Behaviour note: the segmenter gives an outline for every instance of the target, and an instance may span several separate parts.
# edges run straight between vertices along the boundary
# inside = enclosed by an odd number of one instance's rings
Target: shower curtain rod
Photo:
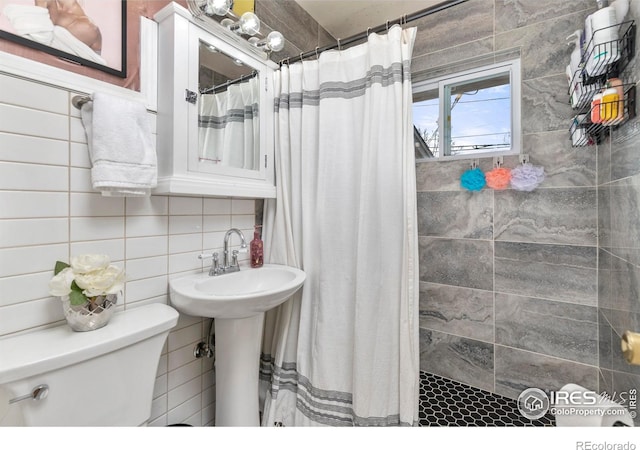
[[[207,94],[211,92],[215,92],[215,90],[235,84],[247,80],[251,79],[258,75],[258,71],[254,71],[248,75],[242,75],[237,78],[232,80],[228,80],[224,82],[203,90],[199,93],[203,94]]]
[[[398,24],[402,25],[463,3],[469,0],[451,0],[444,1],[433,6],[410,14],[406,14],[398,19],[392,21],[388,21],[384,24],[371,28],[369,28],[365,31],[351,36],[344,39],[337,39],[337,43],[320,48],[316,47],[314,50],[302,53],[298,56],[282,59],[279,63],[280,66],[294,62],[297,62],[314,55],[317,57],[321,53],[328,50],[339,49],[343,46],[365,39],[372,33],[377,33],[387,30],[392,26]]]

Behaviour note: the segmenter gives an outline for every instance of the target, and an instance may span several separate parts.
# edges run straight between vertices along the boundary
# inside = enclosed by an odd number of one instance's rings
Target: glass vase
[[[90,331],[98,329],[105,326],[112,317],[117,302],[118,294],[108,294],[90,298],[90,301],[82,305],[72,305],[68,296],[62,297],[63,311],[67,322],[73,331]]]

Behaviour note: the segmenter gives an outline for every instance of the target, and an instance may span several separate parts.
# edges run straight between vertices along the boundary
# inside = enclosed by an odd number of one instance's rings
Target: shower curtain
[[[199,139],[200,159],[209,161],[221,165],[254,170],[258,168],[259,153],[256,149],[259,142],[259,84],[258,77],[246,81],[231,85],[223,92],[212,94],[201,94],[199,104]]]
[[[266,315],[260,376],[264,426],[353,425],[417,425],[419,371],[418,324],[418,273],[415,167],[412,129],[410,63],[416,28],[403,30],[396,25],[385,35],[370,34],[367,43],[345,50],[322,53],[317,61],[306,61],[281,68],[276,74],[276,159],[277,199],[266,201],[264,223],[266,261],[300,267],[308,274],[302,291]]]

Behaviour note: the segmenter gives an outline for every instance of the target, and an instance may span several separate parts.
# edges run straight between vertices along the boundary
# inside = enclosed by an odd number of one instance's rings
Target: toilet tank
[[[31,393],[36,386],[45,384],[49,387],[47,396],[39,400],[28,399],[8,405],[0,405],[0,419],[10,417],[14,423],[0,423],[4,425],[48,426],[136,426],[144,424],[150,417],[155,378],[162,348],[169,332],[177,324],[178,314],[176,310],[165,304],[152,304],[116,313],[105,327],[89,332],[73,332],[67,324],[0,340],[0,399],[15,398]]]

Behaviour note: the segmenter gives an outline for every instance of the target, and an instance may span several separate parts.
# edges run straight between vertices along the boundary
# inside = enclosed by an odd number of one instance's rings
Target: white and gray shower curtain
[[[285,66],[276,74],[276,142],[277,200],[266,201],[264,229],[266,261],[300,267],[308,274],[302,291],[266,316],[261,367],[261,393],[264,397],[263,425],[305,426],[310,425],[418,425],[419,356],[418,335],[418,272],[415,166],[412,129],[410,63],[416,28],[403,30],[396,25],[385,35],[370,34],[367,42],[347,50],[322,52],[319,59]]]
[[[221,165],[254,170],[258,168],[259,152],[258,144],[259,140],[259,85],[258,78],[254,77],[246,81],[231,85],[223,92],[212,94],[201,94],[199,101],[199,139],[200,159]]]

